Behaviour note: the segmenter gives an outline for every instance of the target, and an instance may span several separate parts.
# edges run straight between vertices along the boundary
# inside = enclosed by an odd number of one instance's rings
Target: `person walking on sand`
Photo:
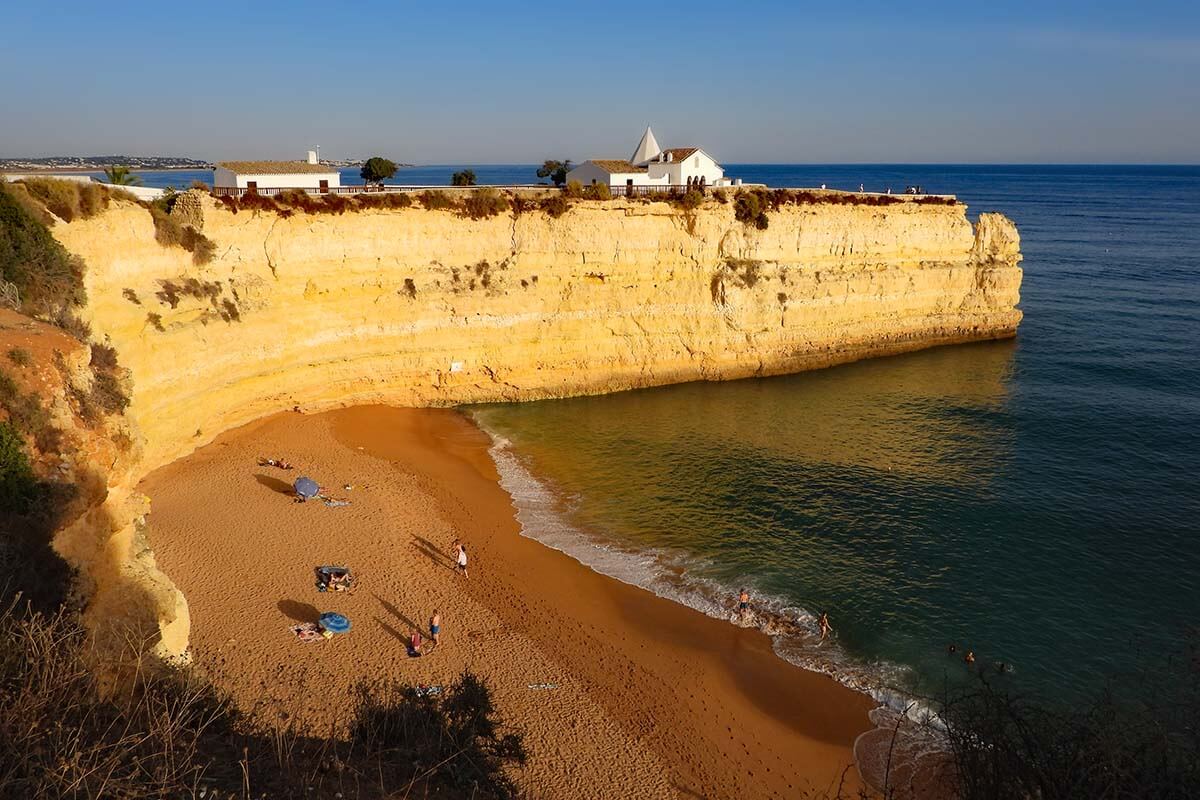
[[[441,624],[441,620],[439,610],[435,609],[430,620],[430,632],[432,641],[436,648],[439,643],[439,636]]]
[[[833,631],[832,627],[829,622],[827,612],[821,612],[818,623],[820,630],[820,640],[823,641],[827,638],[828,634]]]
[[[467,550],[464,544],[458,542],[457,546],[456,569],[462,573],[465,577],[469,578],[467,567],[468,559]]]

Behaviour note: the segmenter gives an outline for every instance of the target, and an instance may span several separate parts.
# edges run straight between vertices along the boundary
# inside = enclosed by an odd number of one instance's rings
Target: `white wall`
[[[653,179],[647,172],[623,173],[611,173],[596,166],[589,161],[572,169],[567,176],[568,181],[576,180],[586,187],[592,183],[606,183],[611,187],[627,185],[627,180],[632,179],[634,186],[661,185],[667,182],[664,178]]]
[[[649,174],[655,182],[665,181],[675,185],[686,185],[690,179],[695,180],[703,178],[706,184],[711,186],[721,181],[724,176],[723,168],[701,150],[681,161],[660,162],[656,161],[647,164]]]
[[[274,188],[291,188],[318,189],[322,180],[327,180],[330,188],[340,186],[340,174],[336,171],[322,173],[268,174],[237,174],[225,168],[217,167],[214,171],[214,187],[237,188],[247,188],[249,182],[254,181],[259,189]]]

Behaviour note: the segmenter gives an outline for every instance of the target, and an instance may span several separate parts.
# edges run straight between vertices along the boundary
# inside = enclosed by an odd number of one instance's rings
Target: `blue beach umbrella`
[[[319,486],[313,479],[306,477],[300,477],[294,483],[294,488],[297,494],[306,498],[316,497],[319,491]]]
[[[333,633],[343,633],[349,631],[351,627],[350,621],[343,615],[333,612],[327,612],[320,615],[319,619],[319,623],[322,628]]]

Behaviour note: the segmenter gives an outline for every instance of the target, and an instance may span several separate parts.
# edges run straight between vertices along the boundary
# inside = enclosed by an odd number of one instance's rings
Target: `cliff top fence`
[[[211,194],[216,197],[239,197],[249,194],[270,196],[299,191],[312,195],[330,194],[353,195],[368,193],[419,193],[427,191],[438,191],[450,194],[462,195],[483,189],[492,189],[515,192],[524,195],[546,195],[560,193],[564,188],[540,184],[520,184],[498,185],[455,186],[439,185],[356,185],[320,188],[304,187],[260,187],[253,189],[238,187],[212,187]],[[900,201],[925,199],[956,200],[956,195],[915,192],[893,193],[845,190],[805,187],[768,187],[764,184],[741,184],[733,186],[715,186],[701,187],[685,185],[629,186],[617,185],[609,188],[612,197],[653,197],[683,193],[695,189],[706,195],[719,191],[734,193],[741,190],[751,191],[780,189],[793,192],[803,192],[815,195],[867,197],[890,197]]]

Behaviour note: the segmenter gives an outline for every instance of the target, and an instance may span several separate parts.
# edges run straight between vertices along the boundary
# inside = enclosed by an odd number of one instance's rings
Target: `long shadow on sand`
[[[452,570],[454,569],[454,559],[444,552],[431,542],[419,536],[413,536],[413,546],[421,552],[432,561],[435,565],[442,566]]]
[[[255,479],[262,485],[272,490],[283,494],[294,495],[296,492],[292,484],[290,484],[275,477],[260,473],[255,475]]]
[[[408,617],[393,604],[384,599],[375,593],[372,593],[373,597],[382,605],[385,610],[410,629],[419,629],[424,633],[428,633],[424,626],[418,624]],[[406,642],[408,637],[403,637]]]
[[[319,610],[313,605],[292,600],[282,600],[277,603],[277,608],[284,614],[295,621],[305,623],[315,623],[318,621],[320,614]]]

